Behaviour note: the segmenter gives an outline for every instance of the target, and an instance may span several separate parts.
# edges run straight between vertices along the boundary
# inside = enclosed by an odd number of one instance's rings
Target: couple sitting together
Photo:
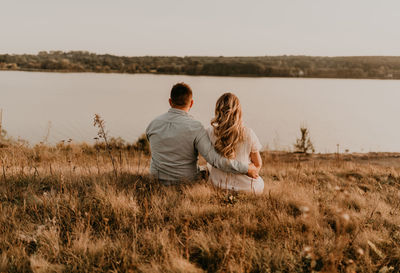
[[[250,128],[246,128],[242,122],[242,112],[240,103],[237,97],[231,93],[226,93],[221,96],[216,103],[215,116],[211,121],[212,126],[206,130],[201,123],[188,114],[193,105],[192,92],[191,88],[185,83],[177,83],[172,88],[169,101],[171,107],[168,112],[154,119],[146,129],[146,134],[150,143],[151,155],[150,173],[164,185],[172,185],[187,181],[193,181],[199,179],[198,154],[202,155],[208,163],[209,178],[213,185],[223,189],[258,193],[262,193],[264,186],[264,182],[258,174],[262,164],[260,153],[261,145],[256,135]]]

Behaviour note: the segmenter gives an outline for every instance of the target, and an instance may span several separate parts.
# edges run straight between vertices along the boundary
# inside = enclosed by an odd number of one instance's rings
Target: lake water
[[[387,151],[400,152],[400,81],[323,79],[277,78],[248,78],[180,76],[140,74],[44,73],[0,71],[0,106],[3,110],[3,126],[11,136],[28,140],[33,144],[47,139],[51,144],[71,138],[77,142],[85,141],[92,142],[97,131],[93,126],[93,115],[98,112],[105,120],[110,136],[120,137],[131,142],[144,132],[147,125],[152,119],[168,110],[168,101],[170,88],[174,83],[184,81],[193,87],[195,104],[190,113],[207,127],[213,115],[216,100],[223,93],[229,91],[235,93],[241,101],[246,124],[254,130],[263,144],[270,149],[290,149],[298,136],[300,125],[305,124],[310,130],[311,137],[318,152],[335,152],[338,143],[341,151],[348,149],[352,152]]]

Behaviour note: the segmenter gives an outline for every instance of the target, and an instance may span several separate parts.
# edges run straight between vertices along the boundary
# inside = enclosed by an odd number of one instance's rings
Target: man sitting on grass
[[[215,150],[206,131],[200,122],[193,119],[188,113],[193,105],[192,92],[191,88],[185,83],[177,83],[172,88],[169,101],[171,107],[168,112],[158,117],[151,122],[146,130],[146,135],[150,143],[151,153],[151,160],[150,171],[151,175],[158,179],[165,185],[177,184],[183,181],[191,181],[199,179],[199,172],[197,162],[199,153],[203,156],[208,163],[217,168],[227,172],[238,174],[246,174],[251,177],[258,178],[258,170],[253,164],[247,165],[235,160],[229,160],[219,155]]]

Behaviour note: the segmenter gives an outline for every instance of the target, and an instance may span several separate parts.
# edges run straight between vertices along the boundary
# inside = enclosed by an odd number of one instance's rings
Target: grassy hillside
[[[137,150],[113,149],[117,177],[106,152],[91,146],[66,143],[53,147],[39,145],[31,149],[22,144],[13,144],[0,148],[0,272],[218,272],[400,272],[400,266],[400,156],[395,154],[368,154],[340,156],[332,155],[316,155],[307,157],[283,153],[263,153],[264,165],[261,174],[265,181],[264,195],[235,194],[215,189],[204,181],[178,187],[161,187],[148,177],[149,156]]]

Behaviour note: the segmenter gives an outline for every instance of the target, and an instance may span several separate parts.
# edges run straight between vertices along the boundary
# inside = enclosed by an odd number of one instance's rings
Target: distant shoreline
[[[348,78],[334,77],[323,77],[305,76],[301,77],[287,76],[266,76],[244,75],[227,75],[229,76],[221,75],[205,75],[199,74],[195,75],[181,74],[173,74],[153,72],[140,72],[136,73],[118,72],[113,71],[109,72],[85,71],[74,71],[54,70],[36,69],[38,70],[22,69],[0,69],[0,72],[4,71],[23,72],[46,73],[75,74],[93,73],[96,74],[116,74],[139,75],[148,75],[179,76],[202,77],[220,77],[243,78],[270,78],[305,79],[339,79],[346,80],[344,79],[353,80],[388,80],[388,81],[392,80],[396,81],[400,79],[394,78],[380,78],[374,77],[364,78],[346,77]]]
[[[116,56],[107,54],[102,55],[81,51],[64,52],[60,51],[51,51],[49,52],[41,52],[36,55],[23,54],[17,55],[4,54],[0,55],[0,71],[52,72],[69,73],[79,73],[83,72],[102,73],[145,74],[200,76],[246,77],[259,78],[271,77],[276,78],[308,78],[331,79],[372,79],[393,80],[400,79],[400,57],[379,56],[351,57],[324,57],[302,56],[271,56],[249,57],[200,57],[196,56],[186,57],[170,57],[154,56],[132,57]]]

